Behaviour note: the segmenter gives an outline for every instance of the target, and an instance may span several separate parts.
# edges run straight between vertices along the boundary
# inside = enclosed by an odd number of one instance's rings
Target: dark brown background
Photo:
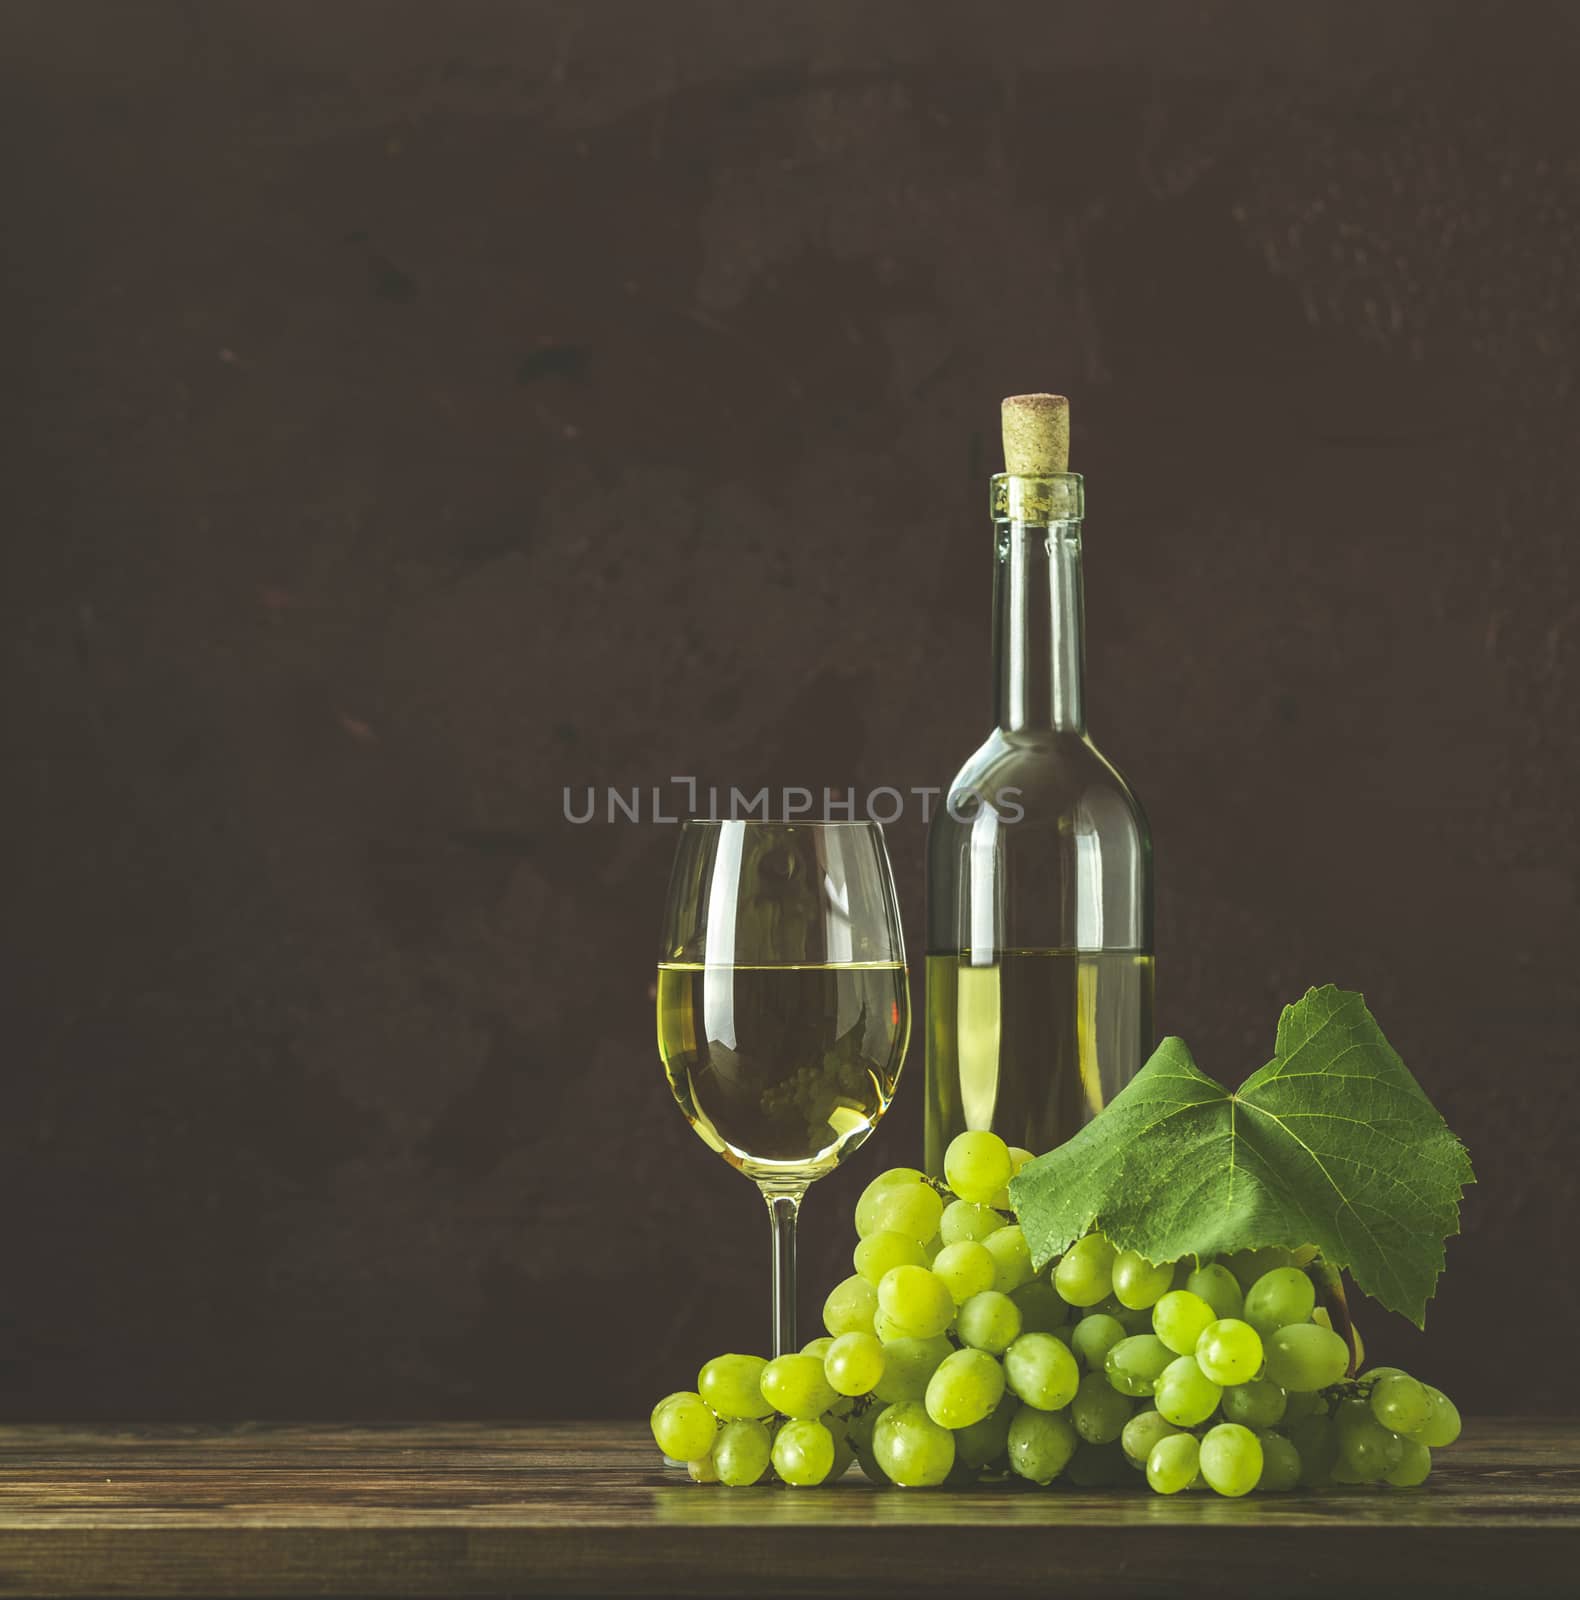
[[[1575,1278],[1577,618],[1574,565],[1580,26],[1564,5],[554,4],[49,4],[0,9],[3,186],[5,794],[2,1412],[154,1416],[636,1413],[717,1351],[766,1334],[766,1226],[756,1196],[686,1131],[653,1054],[648,984],[673,830],[564,821],[563,785],[943,783],[986,727],[989,557],[984,498],[1002,392],[1056,386],[1076,397],[1074,464],[1088,475],[1091,723],[1148,804],[1159,848],[1160,1020],[1231,1079],[1266,1059],[1279,1006],[1315,982],[1360,986],[1479,1167],[1426,1342],[1373,1312],[1371,1342],[1483,1407],[1580,1401]],[[890,1126],[809,1204],[804,1237],[811,1300],[842,1270],[855,1189],[918,1140],[920,1049]],[[893,830],[909,925],[919,946],[921,827]],[[1556,1319],[1552,1361],[1515,1346]]]

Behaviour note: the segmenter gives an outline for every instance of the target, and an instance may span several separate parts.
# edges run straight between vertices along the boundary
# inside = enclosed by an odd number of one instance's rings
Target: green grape
[[[1088,1314],[1102,1314],[1113,1318],[1119,1322],[1128,1334],[1152,1332],[1151,1317],[1151,1308],[1132,1309],[1124,1306],[1116,1296],[1111,1295],[1088,1310]]]
[[[962,1304],[974,1295],[994,1287],[997,1274],[997,1264],[993,1255],[981,1242],[974,1240],[961,1240],[941,1248],[930,1269],[944,1282],[956,1304]]]
[[[884,1345],[885,1364],[883,1374],[872,1392],[878,1400],[886,1404],[923,1401],[929,1379],[942,1360],[954,1349],[946,1338],[936,1336],[928,1339],[900,1338]]]
[[[1214,1321],[1201,1334],[1193,1353],[1198,1365],[1208,1378],[1222,1387],[1249,1382],[1261,1368],[1263,1361],[1262,1340],[1250,1325],[1238,1319],[1228,1318]]]
[[[1104,1359],[1104,1372],[1111,1386],[1121,1393],[1133,1397],[1150,1396],[1161,1373],[1176,1357],[1153,1333],[1130,1335],[1111,1346]]]
[[[864,1193],[870,1191],[874,1192],[898,1183],[927,1181],[923,1170],[908,1166],[897,1166],[883,1170],[870,1181]]]
[[[1384,1481],[1395,1488],[1412,1488],[1424,1483],[1431,1470],[1432,1462],[1430,1449],[1416,1439],[1407,1437],[1402,1440],[1402,1449],[1399,1461],[1385,1472]]]
[[[1007,1225],[1006,1219],[996,1210],[988,1206],[974,1204],[961,1200],[955,1200],[945,1207],[939,1223],[939,1237],[945,1245],[968,1239],[980,1241]]]
[[[859,1396],[871,1392],[882,1378],[886,1364],[886,1348],[873,1334],[857,1331],[842,1335],[831,1343],[824,1356],[824,1373],[830,1387],[838,1394],[844,1396]]]
[[[893,1230],[881,1229],[858,1240],[853,1252],[853,1264],[859,1277],[876,1287],[888,1271],[899,1265],[926,1266],[926,1255],[923,1246],[915,1240]]]
[[[945,1480],[954,1464],[955,1448],[953,1437],[949,1430],[932,1421],[922,1404],[913,1401],[889,1405],[880,1415],[873,1433],[873,1453],[879,1466],[891,1481],[902,1487],[929,1487],[939,1485]]]
[[[729,1354],[716,1357],[704,1365],[699,1375],[697,1392],[717,1416],[726,1421],[767,1416],[773,1409],[772,1404],[764,1400],[760,1387],[762,1374],[767,1364],[763,1358],[748,1355]]]
[[[982,1242],[995,1261],[995,1279],[992,1287],[1001,1293],[1008,1294],[1030,1282],[1034,1276],[1029,1248],[1019,1225],[1009,1225],[991,1233]]]
[[[1075,1357],[1063,1343],[1049,1333],[1030,1332],[1021,1334],[1004,1353],[1004,1372],[1010,1390],[1027,1405],[1042,1411],[1058,1410],[1069,1404],[1076,1394],[1081,1378]]]
[[[922,1245],[924,1264],[931,1268],[937,1256],[943,1247],[942,1243],[938,1235],[934,1234],[931,1238]]]
[[[1243,1310],[1243,1295],[1238,1281],[1227,1267],[1217,1262],[1194,1270],[1187,1279],[1186,1288],[1212,1306],[1216,1318],[1241,1318]]]
[[[1023,1408],[1014,1415],[1009,1427],[1006,1441],[1009,1464],[1014,1474],[1039,1484],[1048,1484],[1064,1470],[1075,1453],[1079,1440],[1075,1429],[1064,1415]]]
[[[1301,1459],[1293,1443],[1282,1434],[1268,1429],[1257,1429],[1257,1436],[1262,1447],[1263,1459],[1262,1473],[1256,1487],[1259,1492],[1287,1492],[1293,1490],[1299,1482]]]
[[[1152,1307],[1172,1286],[1174,1264],[1154,1265],[1133,1250],[1124,1250],[1116,1256],[1111,1271],[1113,1293],[1122,1306],[1134,1312]]]
[[[834,1464],[835,1444],[829,1429],[820,1422],[807,1419],[789,1421],[778,1432],[772,1445],[771,1460],[775,1471],[783,1482],[794,1487],[818,1485],[829,1477]]]
[[[898,1184],[922,1182],[924,1175],[917,1169],[902,1167],[890,1169],[879,1174],[866,1186],[856,1205],[854,1216],[858,1235],[863,1237],[886,1225],[877,1220],[876,1209],[879,1196],[887,1189]]]
[[[1262,1473],[1264,1461],[1262,1445],[1256,1434],[1242,1424],[1224,1423],[1212,1428],[1202,1437],[1199,1448],[1200,1474],[1219,1495],[1237,1497],[1248,1493],[1257,1486]]]
[[[820,1361],[825,1359],[828,1349],[833,1345],[833,1338],[829,1336],[824,1336],[813,1339],[800,1348],[799,1354],[816,1356]]]
[[[1147,1458],[1146,1473],[1149,1485],[1155,1492],[1166,1495],[1186,1490],[1196,1480],[1199,1469],[1199,1448],[1197,1439],[1190,1433],[1172,1433],[1154,1443]]]
[[[1432,1406],[1423,1386],[1405,1373],[1388,1373],[1375,1383],[1370,1396],[1370,1408],[1377,1421],[1390,1431],[1401,1434],[1414,1434],[1425,1424],[1432,1411]]]
[[[1339,1335],[1314,1323],[1298,1323],[1276,1329],[1265,1343],[1266,1378],[1290,1392],[1310,1392],[1326,1388],[1342,1379],[1348,1367],[1350,1356],[1349,1347]]]
[[[972,1297],[959,1308],[956,1323],[956,1334],[964,1345],[996,1355],[1004,1353],[1022,1332],[1021,1311],[1010,1297],[995,1290],[989,1290]]]
[[[864,1475],[875,1484],[887,1484],[888,1478],[877,1463],[873,1450],[873,1436],[877,1421],[882,1412],[882,1407],[874,1406],[854,1415],[848,1423],[846,1440]]]
[[[688,1474],[693,1482],[700,1484],[714,1484],[719,1482],[718,1472],[711,1454],[687,1463]]]
[[[826,1481],[836,1481],[844,1476],[855,1458],[854,1452],[848,1437],[848,1419],[829,1412],[820,1420],[830,1432],[834,1447],[834,1459]]]
[[[1124,1325],[1111,1316],[1101,1313],[1093,1313],[1081,1318],[1075,1325],[1071,1335],[1071,1348],[1089,1370],[1100,1371],[1104,1369],[1108,1352],[1126,1336]]]
[[[1164,1369],[1174,1358],[1174,1352],[1154,1333],[1133,1333],[1110,1348],[1103,1359],[1103,1373],[1119,1393],[1137,1398],[1150,1394]]]
[[[1204,1375],[1193,1356],[1179,1356],[1166,1367],[1156,1380],[1154,1398],[1156,1409],[1169,1421],[1181,1427],[1193,1427],[1207,1420],[1217,1408],[1222,1392],[1220,1387]]]
[[[877,1309],[877,1289],[858,1275],[851,1275],[836,1285],[826,1298],[823,1308],[823,1323],[828,1333],[835,1338],[850,1332],[874,1332],[874,1315]]]
[[[1010,1427],[1019,1408],[1012,1398],[1006,1398],[990,1415],[977,1422],[955,1432],[956,1461],[972,1468],[982,1469],[992,1465],[1005,1455]]]
[[[1414,1437],[1421,1443],[1434,1449],[1445,1447],[1454,1443],[1460,1435],[1462,1424],[1460,1414],[1454,1402],[1443,1392],[1430,1385],[1422,1384],[1432,1408],[1426,1422],[1414,1431]]]
[[[1036,1157],[1033,1153],[1020,1147],[1010,1146],[1009,1151],[1011,1162],[1011,1178],[1018,1175],[1023,1167]],[[995,1193],[990,1203],[995,1209],[1012,1210],[1012,1204],[1007,1183]]]
[[[1286,1433],[1297,1422],[1305,1418],[1325,1414],[1326,1403],[1319,1394],[1311,1392],[1286,1392],[1284,1413],[1280,1423]]]
[[[1299,1455],[1301,1464],[1299,1482],[1302,1487],[1322,1487],[1329,1482],[1338,1459],[1338,1436],[1331,1418],[1316,1413],[1302,1419],[1289,1428],[1289,1436]]]
[[[987,1131],[966,1131],[956,1136],[946,1150],[944,1161],[945,1179],[949,1187],[960,1199],[974,1203],[990,1203],[1007,1184],[1012,1174],[1013,1165],[1008,1146],[998,1135]]]
[[[1280,1387],[1264,1379],[1225,1388],[1221,1403],[1224,1420],[1261,1429],[1270,1428],[1284,1419],[1288,1406],[1288,1397]]]
[[[1064,1474],[1064,1479],[1074,1486],[1085,1488],[1120,1486],[1128,1481],[1130,1468],[1118,1439],[1099,1444],[1083,1442],[1079,1444]]]
[[[889,1230],[900,1233],[922,1245],[939,1231],[943,1203],[937,1191],[924,1182],[896,1182],[882,1189],[875,1198],[871,1210],[872,1232]]]
[[[953,1352],[942,1361],[929,1380],[924,1401],[928,1415],[938,1424],[951,1430],[966,1427],[981,1421],[992,1413],[1003,1398],[1005,1390],[1005,1370],[993,1356],[980,1350],[968,1348]]]
[[[1358,1372],[1366,1364],[1366,1351],[1364,1341],[1357,1325],[1352,1320],[1348,1327],[1347,1338],[1353,1349],[1353,1368]],[[1328,1308],[1319,1304],[1312,1313],[1311,1321],[1325,1330],[1336,1333]]]
[[[880,1310],[874,1315],[874,1333],[886,1345],[900,1339],[913,1337]]]
[[[955,1318],[956,1306],[946,1285],[927,1268],[914,1265],[900,1265],[887,1272],[878,1287],[879,1309],[888,1319],[912,1337],[926,1338],[942,1334]]]
[[[1153,1332],[1177,1355],[1189,1355],[1193,1353],[1200,1335],[1216,1318],[1212,1306],[1199,1296],[1187,1290],[1176,1289],[1164,1294],[1152,1308],[1151,1323]]]
[[[1376,1482],[1402,1459],[1403,1449],[1400,1438],[1376,1420],[1367,1402],[1357,1397],[1349,1397],[1340,1402],[1336,1418],[1341,1461],[1360,1482]]]
[[[1069,1307],[1048,1282],[1038,1279],[1013,1291],[1010,1296],[1022,1313],[1022,1328],[1024,1332],[1043,1332],[1052,1333],[1068,1324]]]
[[[891,1481],[878,1462],[870,1438],[862,1444],[852,1440],[852,1449],[862,1474],[873,1485],[881,1487],[889,1486]],[[875,1410],[872,1414],[875,1424],[877,1416],[882,1413]]]
[[[838,1400],[838,1395],[825,1378],[823,1361],[814,1355],[788,1354],[768,1362],[760,1377],[761,1396],[771,1408],[789,1418],[800,1420],[815,1420]]]
[[[746,1486],[756,1483],[767,1470],[771,1459],[772,1441],[767,1427],[760,1421],[753,1419],[740,1419],[726,1422],[719,1432],[713,1448],[712,1461],[719,1481],[730,1487]]]
[[[1054,1287],[1068,1303],[1082,1308],[1095,1306],[1112,1292],[1112,1268],[1117,1256],[1114,1248],[1101,1234],[1090,1233],[1075,1242],[1059,1261],[1053,1276]]]
[[[1140,1468],[1145,1468],[1153,1447],[1161,1439],[1182,1432],[1152,1407],[1137,1412],[1127,1421],[1121,1435],[1122,1448],[1131,1465]]]
[[[1071,1420],[1081,1438],[1087,1442],[1099,1444],[1117,1440],[1134,1409],[1129,1399],[1115,1390],[1102,1372],[1090,1372],[1083,1377],[1069,1408]]]
[[[652,1434],[661,1452],[673,1460],[689,1462],[707,1456],[711,1450],[718,1425],[714,1414],[697,1393],[682,1391],[667,1396],[654,1407],[650,1419]]]
[[[1315,1288],[1307,1274],[1294,1267],[1280,1266],[1255,1279],[1246,1293],[1243,1318],[1264,1338],[1279,1327],[1308,1321],[1315,1306]]]
[[[1222,1258],[1222,1263],[1234,1275],[1242,1290],[1248,1294],[1251,1287],[1260,1278],[1277,1269],[1291,1267],[1294,1259],[1292,1251],[1280,1245],[1237,1251]]]

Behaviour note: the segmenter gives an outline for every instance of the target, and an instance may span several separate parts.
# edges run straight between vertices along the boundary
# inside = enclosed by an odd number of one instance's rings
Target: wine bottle
[[[991,480],[996,565],[994,589],[995,729],[961,768],[928,830],[926,983],[926,1168],[940,1178],[948,1142],[964,1129],[992,1129],[1012,1145],[1040,1154],[1070,1137],[1128,1081],[1153,1047],[1152,864],[1148,822],[1128,785],[1087,734],[1083,695],[1082,478],[1067,471],[1069,409],[1063,396],[1023,395],[1002,402],[1006,471]]]

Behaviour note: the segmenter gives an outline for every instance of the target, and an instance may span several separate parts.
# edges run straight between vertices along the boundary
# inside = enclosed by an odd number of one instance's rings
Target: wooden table
[[[1141,1491],[876,1491],[855,1474],[835,1489],[704,1489],[661,1467],[642,1427],[620,1424],[150,1427],[18,1426],[0,1428],[0,1596],[864,1595],[1169,1595],[1254,1591],[1262,1596],[1451,1593],[1580,1595],[1580,1423],[1487,1421],[1471,1424],[1421,1492],[1342,1491],[1224,1500],[1207,1493],[1163,1499]]]

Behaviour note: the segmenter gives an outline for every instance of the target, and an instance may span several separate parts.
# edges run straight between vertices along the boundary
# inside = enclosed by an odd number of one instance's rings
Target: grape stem
[[[1335,1402],[1350,1398],[1368,1398],[1377,1381],[1368,1375],[1356,1378],[1349,1378],[1320,1391],[1323,1399]]]

